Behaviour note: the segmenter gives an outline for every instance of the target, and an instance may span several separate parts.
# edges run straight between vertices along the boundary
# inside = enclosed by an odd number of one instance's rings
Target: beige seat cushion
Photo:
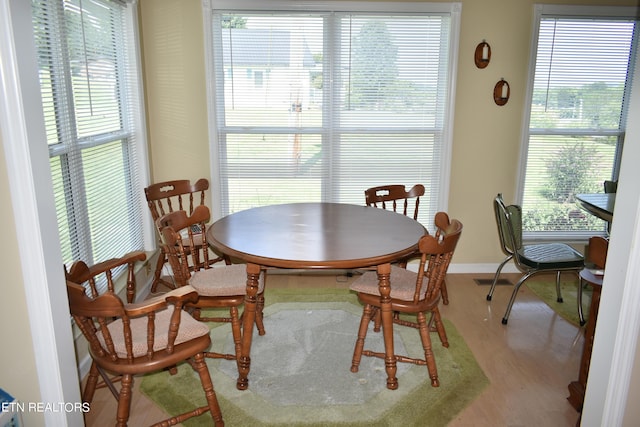
[[[417,278],[417,273],[408,270],[403,268],[391,265],[390,285],[391,289],[390,295],[392,299],[408,301],[412,301],[414,296]],[[380,296],[377,273],[369,270],[351,284],[350,289],[357,292]],[[427,287],[425,282],[421,289],[420,299],[424,299]]]
[[[188,230],[186,229],[182,229],[179,234],[182,238],[182,242],[184,247],[189,247],[190,243],[188,235]],[[203,238],[201,233],[195,233],[193,234],[194,244],[196,246],[202,246],[203,242]]]
[[[208,326],[194,319],[187,312],[182,311],[180,325],[177,337],[174,344],[177,345],[208,334],[209,330]],[[131,319],[132,349],[134,357],[144,356],[147,352],[148,347],[147,338],[147,333],[148,317],[142,317]],[[168,344],[168,333],[171,316],[174,310],[173,306],[164,310],[156,312],[155,325],[154,344],[153,348],[155,352],[165,349]],[[127,357],[126,349],[124,340],[122,320],[118,319],[107,326],[114,342],[114,346],[118,357],[123,358]],[[105,346],[104,339],[101,333],[98,331],[98,338],[103,346]]]
[[[234,264],[200,270],[193,273],[189,283],[201,296],[224,296],[245,295],[247,278],[246,266],[242,264]],[[264,274],[260,274],[258,294],[264,291]]]

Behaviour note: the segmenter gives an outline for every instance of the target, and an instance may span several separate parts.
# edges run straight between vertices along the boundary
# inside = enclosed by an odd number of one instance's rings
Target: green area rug
[[[226,426],[398,426],[445,426],[488,385],[488,381],[462,338],[451,323],[444,320],[450,344],[448,349],[441,346],[437,334],[431,334],[441,387],[431,387],[426,367],[402,363],[398,364],[399,389],[393,391],[386,389],[386,373],[382,359],[363,357],[359,373],[350,373],[351,358],[362,308],[354,294],[345,289],[276,289],[267,291],[265,313],[266,336],[254,334],[249,389],[243,392],[236,389],[237,368],[234,362],[208,359],[208,363]],[[140,390],[171,414],[181,412],[186,408],[204,404],[203,393],[197,377],[188,365],[181,365],[176,376],[163,372],[144,376]],[[406,328],[396,328],[395,343],[397,353],[406,351],[411,355],[421,355],[422,349],[417,331]],[[213,350],[227,349],[232,345],[229,324],[212,328]],[[383,349],[382,334],[369,331],[365,347],[379,351]],[[211,417],[207,414],[185,422],[185,426],[211,426]]]
[[[557,298],[555,282],[555,276],[549,276],[549,279],[531,278],[524,283],[531,291],[541,299],[554,311],[566,320],[575,325],[580,327],[577,305],[577,293],[578,279],[574,276],[566,274],[568,280],[561,280],[561,292],[563,299],[562,303],[557,302]],[[582,304],[585,321],[588,319],[589,309],[591,299],[592,289],[588,284],[583,290]]]

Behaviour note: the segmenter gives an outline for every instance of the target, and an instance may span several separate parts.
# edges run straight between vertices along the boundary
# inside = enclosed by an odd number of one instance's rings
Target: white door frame
[[[40,393],[42,402],[55,404],[80,402],[79,384],[58,233],[58,229],[44,124],[33,36],[30,1],[18,0],[0,0],[0,103],[0,128],[6,160],[10,190],[20,257]],[[44,411],[45,424],[49,426],[78,426],[84,423],[82,412],[76,411]]]

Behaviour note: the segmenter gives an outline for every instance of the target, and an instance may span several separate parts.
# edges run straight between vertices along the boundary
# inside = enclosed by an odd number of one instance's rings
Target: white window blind
[[[143,247],[139,186],[135,151],[138,119],[140,107],[135,56],[136,38],[127,4],[121,1],[91,0],[37,1],[33,0],[32,4],[42,98],[63,260],[67,264],[78,259],[93,264]]]
[[[637,43],[637,30],[633,15],[615,14],[615,8],[608,8],[608,16],[601,15],[602,9],[565,8],[563,14],[548,6],[538,14],[537,41],[532,84],[528,132],[526,136],[526,161],[522,201],[524,230],[530,236],[584,237],[606,232],[605,223],[582,210],[576,204],[575,194],[604,192],[603,181],[616,179],[624,137],[626,104],[630,83],[634,47]]]
[[[364,189],[385,184],[425,185],[427,192],[421,203],[419,220],[429,227],[437,210],[446,208],[444,176],[448,176],[450,141],[449,127],[452,96],[452,33],[454,4],[446,5],[446,11],[428,11],[425,3],[413,4],[414,10],[400,12],[384,3],[359,3],[359,7],[378,7],[376,11],[327,10],[327,1],[318,7],[298,2],[213,2],[210,24],[214,115],[213,149],[218,160],[218,174],[213,180],[219,187],[222,215],[256,206],[279,203],[318,201],[364,204]]]

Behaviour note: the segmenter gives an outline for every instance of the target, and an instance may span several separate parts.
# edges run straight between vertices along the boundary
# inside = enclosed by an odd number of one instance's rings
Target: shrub
[[[546,186],[542,191],[542,195],[548,199],[560,203],[575,203],[575,194],[595,192],[594,179],[594,175],[593,171],[597,158],[587,151],[583,142],[576,142],[578,143],[563,146],[552,156],[547,166],[549,180]]]

